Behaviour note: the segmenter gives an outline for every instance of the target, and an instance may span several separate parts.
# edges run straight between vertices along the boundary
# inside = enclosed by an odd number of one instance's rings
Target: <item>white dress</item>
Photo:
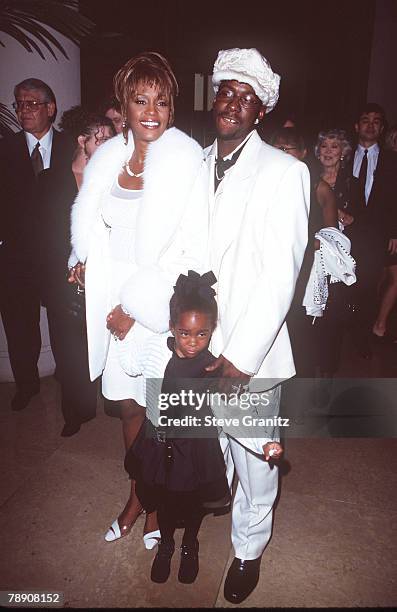
[[[121,187],[116,179],[110,194],[102,209],[103,220],[110,229],[109,245],[111,269],[111,277],[109,283],[109,298],[110,310],[120,303],[120,291],[123,285],[136,270],[137,266],[135,260],[135,238],[137,213],[142,200],[143,190],[129,190]],[[111,335],[105,367],[102,376],[102,393],[109,400],[135,399],[140,406],[145,406],[144,381],[142,376],[129,376],[121,367],[117,345],[119,341]]]

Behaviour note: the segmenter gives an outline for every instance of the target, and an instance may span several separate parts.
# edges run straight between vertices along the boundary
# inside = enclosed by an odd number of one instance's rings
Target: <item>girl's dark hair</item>
[[[298,150],[303,152],[306,147],[305,141],[303,135],[294,127],[282,127],[275,131],[272,136],[270,140],[270,144],[273,145],[279,140],[288,145],[295,145]]]
[[[60,128],[65,132],[67,132],[75,141],[79,135],[90,136],[98,130],[100,126],[107,126],[110,128],[113,135],[115,134],[113,123],[110,119],[101,114],[89,112],[84,108],[80,106],[74,106],[63,113],[60,122]]]
[[[189,311],[195,311],[204,313],[210,316],[213,327],[215,328],[217,322],[218,314],[217,304],[215,298],[215,291],[211,286],[216,282],[216,278],[213,272],[207,272],[201,276],[195,271],[189,270],[188,276],[181,274],[178,278],[174,289],[174,293],[170,301],[170,322],[175,326],[182,313]]]

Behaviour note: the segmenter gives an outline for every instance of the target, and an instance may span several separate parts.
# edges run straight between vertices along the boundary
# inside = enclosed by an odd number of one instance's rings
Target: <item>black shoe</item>
[[[39,394],[39,389],[31,391],[17,390],[15,395],[11,401],[11,407],[13,411],[19,411],[25,409],[28,405],[30,401],[33,396]]]
[[[261,557],[253,560],[242,560],[235,557],[230,567],[225,581],[224,590],[224,596],[227,601],[236,604],[240,603],[245,600],[248,596],[255,588],[259,580]]]
[[[174,542],[164,543],[160,541],[158,547],[158,551],[154,559],[151,570],[151,581],[158,583],[162,583],[166,582],[168,578],[170,573],[171,559],[175,549],[175,545]]]
[[[199,568],[199,559],[198,555],[199,547],[199,542],[196,540],[192,545],[186,545],[182,544],[181,549],[181,557],[179,570],[178,574],[178,578],[179,582],[186,584],[190,584],[194,582],[198,574]]]
[[[81,425],[81,423],[77,423],[71,422],[73,423],[65,423],[60,435],[63,437],[70,437],[77,433],[80,429]]]

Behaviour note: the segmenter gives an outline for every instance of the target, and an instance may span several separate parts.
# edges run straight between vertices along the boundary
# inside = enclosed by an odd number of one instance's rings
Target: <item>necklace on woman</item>
[[[333,175],[328,175],[327,178],[326,178],[325,174],[322,174],[321,177],[331,188],[332,190],[335,186],[337,177],[337,173]]]
[[[129,161],[127,161],[124,163],[124,167],[127,173],[130,177],[140,178],[143,174],[144,173],[143,171],[139,173],[135,173],[130,169],[129,165]]]

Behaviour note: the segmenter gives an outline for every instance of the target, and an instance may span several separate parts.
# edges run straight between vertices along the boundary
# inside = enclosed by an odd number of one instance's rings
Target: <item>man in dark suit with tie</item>
[[[362,356],[368,359],[371,355],[371,331],[376,317],[377,297],[377,288],[387,252],[392,254],[397,252],[397,154],[382,148],[379,143],[386,124],[385,112],[380,105],[368,102],[359,114],[355,127],[358,138],[358,142],[353,161],[351,193],[351,205],[347,211],[353,216],[354,222],[346,228],[346,234],[350,237],[352,244],[352,254],[357,263],[357,283],[353,288],[356,311],[354,328],[357,347]]]
[[[71,167],[75,144],[52,127],[56,116],[56,99],[50,87],[39,79],[30,78],[16,85],[14,106],[22,131],[0,141],[0,207],[0,280],[1,284],[0,309],[7,339],[11,365],[17,389],[11,404],[13,410],[21,410],[27,406],[32,396],[39,392],[40,384],[37,363],[41,348],[40,321],[40,304],[46,305],[47,309],[51,344],[62,389],[62,409],[67,427],[63,435],[69,435],[80,427],[74,418],[72,402],[68,397],[68,388],[74,384],[73,380],[66,384],[68,364],[74,360],[66,345],[71,335],[65,306],[67,302],[67,261],[70,249],[70,209],[77,189]]]

